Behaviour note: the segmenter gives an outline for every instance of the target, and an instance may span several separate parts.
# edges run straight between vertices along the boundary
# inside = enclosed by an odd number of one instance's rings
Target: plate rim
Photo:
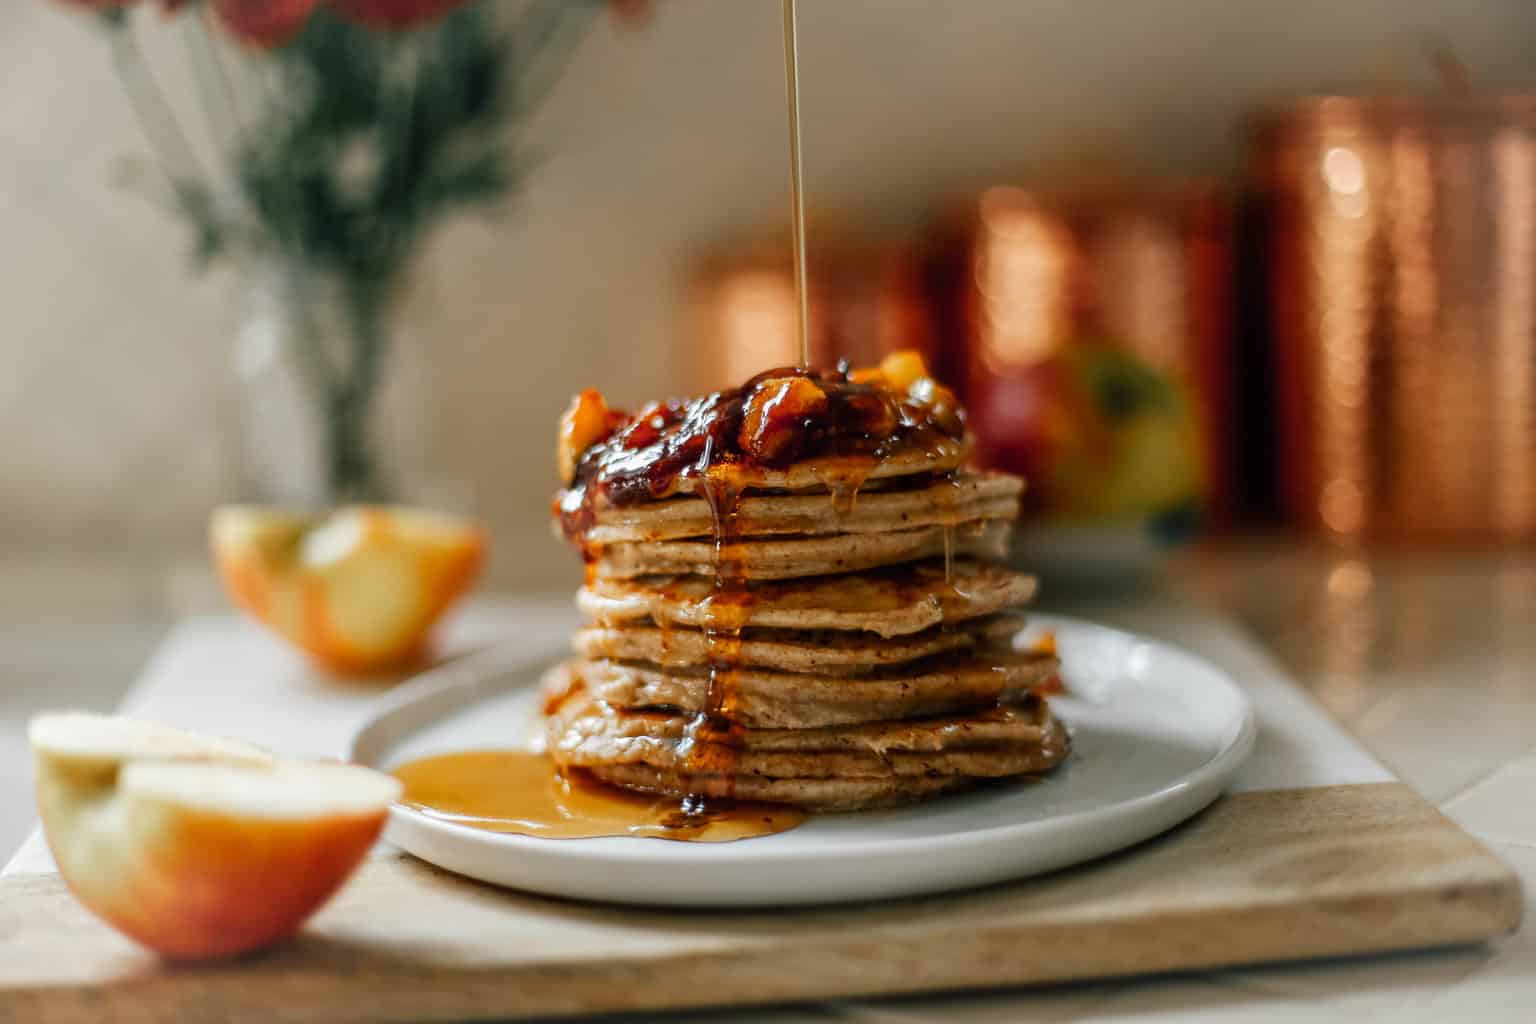
[[[1214,683],[1223,688],[1241,711],[1237,727],[1225,744],[1198,767],[1153,791],[1119,801],[1046,817],[930,836],[837,840],[835,847],[785,848],[773,843],[678,843],[659,838],[618,836],[589,839],[550,839],[513,833],[496,833],[440,819],[397,803],[390,805],[389,817],[411,826],[445,830],[459,840],[491,849],[515,849],[538,856],[554,854],[551,844],[559,847],[559,858],[573,861],[675,864],[680,857],[706,857],[712,861],[797,863],[823,860],[830,856],[874,860],[941,852],[973,845],[1025,840],[1039,830],[1092,827],[1096,819],[1118,819],[1177,800],[1180,794],[1212,785],[1224,786],[1252,753],[1258,734],[1253,700],[1225,669],[1189,649],[1152,636],[1074,616],[1030,612],[1025,629],[1063,625],[1115,634],[1121,641],[1148,645],[1203,666]],[[495,663],[497,673],[532,672],[552,663],[548,650],[516,654],[500,644],[425,671],[386,696],[355,729],[347,744],[348,759],[361,762],[360,752],[371,732],[407,708],[459,689],[473,690],[481,684],[461,677],[484,661]],[[472,694],[444,714],[465,710],[476,701]],[[411,729],[407,736],[427,727],[440,716]],[[486,669],[478,669],[478,678],[486,679]]]

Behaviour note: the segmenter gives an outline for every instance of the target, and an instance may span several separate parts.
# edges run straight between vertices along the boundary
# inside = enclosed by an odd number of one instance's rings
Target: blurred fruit
[[[973,404],[972,417],[988,443],[988,461],[1023,473],[1029,479],[1031,510],[1046,521],[1079,524],[1109,524],[1156,520],[1172,515],[1190,519],[1204,492],[1203,463],[1192,403],[1180,381],[1152,370],[1135,358],[1106,345],[1078,343],[1007,379],[990,383],[988,392]]]
[[[40,715],[30,723],[29,737],[34,755],[38,806],[45,835],[63,878],[83,905],[125,934],[168,957],[188,959],[223,957],[262,948],[294,933],[349,877],[377,838],[401,785],[388,775],[351,765],[280,760],[256,747],[140,721],[75,712]]]
[[[229,506],[215,512],[210,528],[212,553],[234,602],[331,670],[346,673],[367,673],[401,666],[420,656],[432,626],[470,584],[481,565],[485,544],[481,529],[466,521],[425,511],[394,507],[349,507],[316,519],[269,507]]]
[[[1054,358],[1012,372],[1009,376],[989,379],[984,388],[976,388],[969,402],[969,419],[983,446],[983,462],[989,467],[1022,474],[1029,483],[1025,494],[1026,511],[1033,516],[1050,505],[1044,486],[1054,464],[1069,447],[1100,448],[1102,440],[1094,436],[1094,423],[1072,383],[1066,366]]]
[[[1104,346],[1082,345],[1069,350],[1070,379],[1078,390],[1078,407],[1092,416],[1093,444],[1058,460],[1048,474],[1052,518],[1082,522],[1121,522],[1158,517],[1197,505],[1204,490],[1199,437],[1191,403],[1183,387],[1172,377],[1154,372],[1136,358]]]

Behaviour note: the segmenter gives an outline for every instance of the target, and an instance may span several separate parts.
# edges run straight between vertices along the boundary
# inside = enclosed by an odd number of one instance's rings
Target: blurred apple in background
[[[352,765],[282,760],[246,743],[189,733],[154,723],[76,712],[40,715],[30,725],[40,819],[59,871],[82,904],[128,936],[165,955],[183,960],[222,957],[260,949],[294,933],[350,876],[375,841],[401,785],[388,775]]]
[[[971,402],[971,421],[983,443],[983,461],[1024,475],[1029,483],[1025,504],[1029,525],[1019,533],[1018,554],[1026,566],[1061,581],[1103,586],[1107,581],[1135,582],[1135,577],[1157,569],[1166,553],[1193,535],[1201,524],[1208,487],[1198,419],[1186,386],[1174,375],[1158,372],[1136,357],[1107,344],[1079,341],[1008,377],[987,382]]]
[[[1180,384],[1170,376],[1159,374],[1132,356],[1101,345],[1080,343],[1060,355],[1047,378],[1057,391],[1036,403],[1044,423],[1034,434],[1036,442],[1029,474],[1045,508],[1045,521],[1104,525],[1144,520],[1176,539],[1196,525],[1204,486],[1198,436],[1190,402]]]
[[[215,512],[210,528],[212,553],[234,602],[332,671],[348,674],[372,673],[405,666],[422,656],[431,628],[472,582],[482,562],[486,543],[481,528],[467,521],[427,511],[397,507],[348,507],[318,518],[271,507],[229,506]]]

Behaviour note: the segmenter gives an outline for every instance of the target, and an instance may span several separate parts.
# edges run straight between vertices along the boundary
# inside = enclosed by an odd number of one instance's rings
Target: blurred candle
[[[910,347],[931,356],[933,344],[930,318],[922,290],[922,264],[918,248],[901,241],[874,241],[813,224],[808,240],[811,363],[826,368],[844,359],[857,366],[875,363],[887,352]],[[711,251],[700,260],[690,293],[692,320],[689,388],[709,390],[736,384],[762,370],[798,363],[797,315],[791,255],[787,242],[778,238],[756,240]]]

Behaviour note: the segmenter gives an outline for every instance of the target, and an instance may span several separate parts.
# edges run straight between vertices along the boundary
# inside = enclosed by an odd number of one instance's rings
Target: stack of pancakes
[[[733,463],[725,490],[679,485],[669,494],[641,501],[591,503],[573,536],[588,558],[588,576],[577,602],[592,622],[574,636],[575,656],[546,679],[546,738],[549,752],[563,769],[579,768],[610,784],[678,797],[776,802],[824,812],[890,806],[969,786],[978,780],[1042,772],[1066,757],[1068,737],[1035,690],[1057,671],[1051,652],[1015,649],[1020,606],[1033,595],[1034,581],[1000,565],[1023,485],[1017,477],[964,470],[968,441],[863,457],[808,458],[777,467]]]

